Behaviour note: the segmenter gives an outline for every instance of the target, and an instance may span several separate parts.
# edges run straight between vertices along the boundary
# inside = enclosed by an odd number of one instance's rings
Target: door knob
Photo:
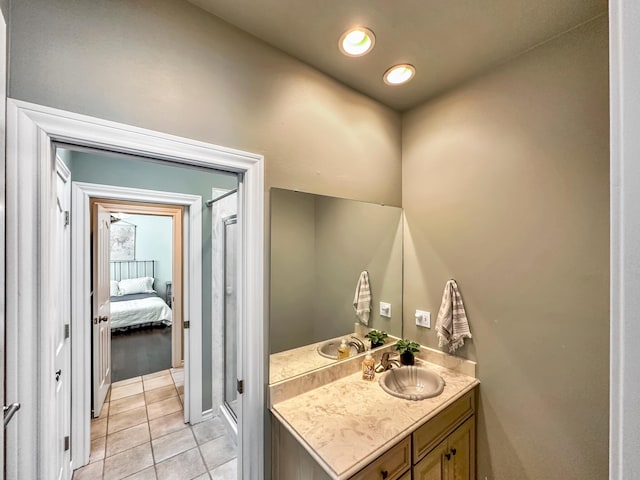
[[[455,456],[457,452],[458,451],[454,448],[451,449],[451,454]]]
[[[448,460],[452,459],[451,458],[451,453],[446,453],[445,456],[447,459]]]
[[[55,376],[56,382],[58,382],[60,378],[62,372],[61,369],[59,369],[55,372]]]
[[[100,322],[107,322],[108,320],[108,316],[100,316],[99,319]]]
[[[382,470],[381,472],[382,480],[387,479],[387,478],[389,474],[387,470]]]

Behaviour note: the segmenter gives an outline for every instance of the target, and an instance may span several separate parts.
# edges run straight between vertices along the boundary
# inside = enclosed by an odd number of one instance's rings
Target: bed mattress
[[[161,323],[165,325],[172,325],[172,311],[162,298],[155,293],[142,293],[138,294],[115,296],[111,297],[110,315],[111,319],[111,329],[124,328],[139,325],[155,323]]]

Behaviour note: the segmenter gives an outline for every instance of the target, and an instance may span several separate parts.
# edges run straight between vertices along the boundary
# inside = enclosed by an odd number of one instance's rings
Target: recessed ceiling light
[[[375,37],[372,31],[365,27],[353,27],[341,35],[339,42],[339,48],[342,53],[348,56],[355,57],[364,55],[370,51],[375,44]]]
[[[399,64],[401,65],[396,65],[388,69],[383,76],[384,82],[388,85],[394,86],[403,84],[408,82],[414,77],[415,73],[415,67],[409,64]]]

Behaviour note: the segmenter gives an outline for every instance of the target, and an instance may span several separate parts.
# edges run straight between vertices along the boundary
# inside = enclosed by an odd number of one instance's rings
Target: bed
[[[110,313],[112,330],[122,330],[137,327],[156,325],[170,326],[172,322],[172,310],[153,288],[155,271],[156,261],[112,261],[111,266],[111,309]]]

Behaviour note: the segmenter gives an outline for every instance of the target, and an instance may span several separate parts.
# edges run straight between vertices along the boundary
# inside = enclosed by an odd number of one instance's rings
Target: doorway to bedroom
[[[85,391],[90,391],[90,418],[87,435],[90,442],[76,475],[80,478],[99,478],[111,471],[144,472],[172,472],[187,460],[199,469],[232,478],[237,477],[237,398],[230,393],[221,400],[224,382],[235,388],[237,326],[233,326],[231,332],[219,332],[220,310],[236,321],[236,265],[235,258],[219,253],[221,237],[232,253],[237,255],[235,227],[238,201],[238,176],[224,172],[165,165],[149,159],[122,156],[111,153],[58,148],[58,154],[71,172],[73,196],[72,209],[74,230],[89,229],[83,241],[87,246],[90,283],[89,304],[92,321],[90,343],[91,380]],[[199,348],[203,349],[198,362],[189,353]],[[218,232],[220,214],[229,226]],[[136,455],[150,449],[152,456]]]
[[[110,224],[108,248],[93,248],[94,252],[102,251],[109,254],[110,349],[111,381],[115,383],[183,367],[182,292],[182,229],[184,208],[178,205],[164,205],[94,198],[90,200],[92,216],[96,215],[98,208],[107,212]],[[94,242],[100,240],[100,236],[93,235]],[[106,290],[106,286],[98,285],[99,290]]]

